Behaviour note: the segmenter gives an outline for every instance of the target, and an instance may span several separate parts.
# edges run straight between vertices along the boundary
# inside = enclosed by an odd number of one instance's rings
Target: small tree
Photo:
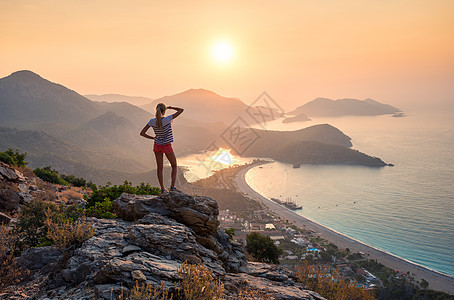
[[[421,279],[420,284],[420,285],[423,289],[427,289],[429,285],[429,284],[425,279]]]
[[[276,246],[269,236],[262,235],[256,232],[252,232],[246,236],[247,244],[246,248],[249,253],[260,262],[263,262],[279,264],[279,257],[283,250]]]

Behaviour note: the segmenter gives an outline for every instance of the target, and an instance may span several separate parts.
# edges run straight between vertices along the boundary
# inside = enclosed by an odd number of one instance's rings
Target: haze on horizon
[[[454,2],[449,0],[423,1],[419,0],[377,1],[329,1],[317,2],[286,0],[282,1],[231,1],[223,3],[208,1],[133,1],[67,1],[45,0],[36,3],[23,0],[0,0],[0,78],[26,68],[48,79],[62,84],[82,94],[103,94],[114,93],[155,98],[177,93],[190,88],[205,88],[227,97],[237,97],[249,105],[265,90],[287,111],[318,97],[339,98],[369,98],[400,107],[451,105],[454,99]],[[224,42],[221,53],[213,53],[213,48]]]

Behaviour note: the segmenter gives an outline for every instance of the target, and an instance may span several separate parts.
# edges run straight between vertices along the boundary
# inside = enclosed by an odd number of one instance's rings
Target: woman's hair
[[[167,108],[165,104],[163,103],[159,103],[158,105],[157,103],[155,116],[156,120],[156,125],[158,129],[162,129],[162,116],[165,111]]]

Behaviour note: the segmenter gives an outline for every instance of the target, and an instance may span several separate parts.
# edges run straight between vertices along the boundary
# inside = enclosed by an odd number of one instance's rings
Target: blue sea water
[[[402,118],[394,118],[390,116],[333,118],[302,123],[283,124],[279,120],[267,125],[270,130],[294,130],[321,123],[328,123],[338,128],[352,138],[353,148],[370,155],[379,157],[388,163],[393,163],[394,167],[375,168],[355,166],[329,165],[304,165],[296,170],[290,165],[276,162],[251,169],[246,175],[246,180],[250,186],[265,197],[285,198],[290,197],[304,207],[299,213],[313,220],[372,246],[443,273],[454,276],[454,121],[453,112],[427,112],[415,111]]]

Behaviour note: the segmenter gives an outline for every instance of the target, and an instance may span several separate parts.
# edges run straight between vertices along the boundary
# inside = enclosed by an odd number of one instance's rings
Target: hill
[[[292,115],[297,115],[304,114],[310,117],[334,117],[351,115],[362,116],[371,116],[378,115],[393,114],[400,111],[399,109],[389,105],[381,103],[371,99],[360,100],[354,99],[343,99],[333,100],[326,98],[317,98],[303,105],[298,107],[293,111],[288,113]]]
[[[83,96],[92,101],[102,102],[106,102],[110,103],[115,102],[125,102],[136,106],[140,106],[145,105],[153,101],[153,99],[145,97],[135,96],[129,96],[117,94],[106,94],[100,95],[91,94]]]
[[[205,123],[212,123],[221,122],[227,125],[229,125],[243,113],[247,111],[252,114],[259,113],[265,109],[269,109],[259,106],[250,107],[239,99],[235,98],[230,98],[221,96],[211,91],[204,89],[190,89],[181,93],[160,98],[146,105],[141,107],[154,115],[156,105],[161,102],[170,105],[185,108],[185,118]],[[283,114],[274,109],[272,114],[277,117]]]
[[[242,112],[246,110],[248,106],[238,99],[225,97],[219,95],[211,91],[204,89],[190,89],[180,93],[160,98],[146,105],[142,106],[142,108],[154,114],[157,103],[162,102],[174,106],[185,108],[185,117],[205,123],[223,121],[229,122],[233,120]]]
[[[275,131],[256,130],[247,139],[251,141],[256,140],[241,154],[245,156],[271,158],[278,161],[291,164],[352,164],[379,167],[388,165],[379,159],[349,148],[352,146],[350,138],[338,129],[328,124],[321,124],[312,126],[301,130],[281,132]]]
[[[25,124],[49,123],[77,124],[86,121],[100,114],[101,110],[98,105],[73,91],[61,85],[49,81],[30,71],[18,71],[4,78],[0,79],[0,126],[22,126]]]

